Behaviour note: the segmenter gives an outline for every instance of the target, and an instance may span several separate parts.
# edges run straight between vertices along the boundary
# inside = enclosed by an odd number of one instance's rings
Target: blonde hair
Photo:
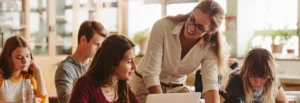
[[[204,0],[195,7],[193,11],[196,9],[201,9],[202,11],[210,16],[212,21],[211,20],[210,30],[215,31],[217,31],[211,35],[207,35],[207,34],[203,36],[205,43],[212,42],[214,46],[214,50],[217,56],[218,71],[222,78],[221,84],[222,84],[220,89],[223,90],[224,90],[227,84],[229,78],[228,75],[228,70],[227,61],[229,57],[229,53],[226,41],[223,39],[223,35],[218,31],[218,29],[220,26],[220,25],[224,19],[225,14],[223,9],[216,1],[212,0]],[[171,16],[165,17],[175,23],[177,23],[185,21],[189,18],[190,13],[183,15],[182,14],[175,16]]]
[[[274,103],[275,101],[276,96],[278,92],[278,83],[279,83],[276,71],[275,65],[275,61],[273,57],[269,51],[265,49],[261,48],[255,48],[250,51],[245,58],[243,65],[241,68],[241,75],[243,86],[243,87],[245,94],[245,102],[248,103],[252,103],[253,99],[253,91],[250,83],[249,78],[250,75],[254,75],[259,77],[268,78],[263,88],[263,94],[262,92],[263,98],[264,98],[263,103]]]

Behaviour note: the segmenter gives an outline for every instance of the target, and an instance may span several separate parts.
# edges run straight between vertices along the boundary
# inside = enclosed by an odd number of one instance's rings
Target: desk
[[[300,91],[285,91],[285,92],[287,96],[287,100],[288,98],[289,103],[296,103],[293,101],[297,101],[297,103],[300,103]]]
[[[279,74],[279,77],[281,84],[285,91],[300,91],[300,76],[287,75],[283,75]]]

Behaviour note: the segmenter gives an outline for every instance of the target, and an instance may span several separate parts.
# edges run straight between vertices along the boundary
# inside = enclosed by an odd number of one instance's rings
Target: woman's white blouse
[[[199,39],[201,40],[185,55],[181,61],[181,46],[179,36],[185,22],[181,22],[176,24],[165,18],[163,18],[155,23],[152,29],[146,53],[142,60],[139,63],[137,67],[137,72],[141,74],[145,83],[147,88],[152,87],[150,86],[160,85],[160,82],[167,83],[184,84],[186,80],[187,76],[186,75],[193,73],[197,69],[201,67],[203,87],[203,93],[209,90],[219,90],[218,78],[218,74],[217,57],[214,51],[212,43],[205,43],[203,39]]]

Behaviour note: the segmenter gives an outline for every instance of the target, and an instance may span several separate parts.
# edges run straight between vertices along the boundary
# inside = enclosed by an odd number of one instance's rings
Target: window
[[[275,31],[275,34],[266,34],[267,36],[265,37],[257,36],[253,38],[250,42],[251,42],[252,47],[262,47],[267,49],[270,51],[272,51],[275,56],[275,58],[286,58],[295,57],[295,55],[298,55],[298,46],[299,42],[298,37],[294,36],[289,37],[287,36],[283,37],[284,35],[279,31],[292,31],[297,29],[298,9],[298,1],[296,0],[290,0],[286,1],[280,0],[254,0],[254,30],[256,31],[255,35],[259,35],[260,32],[264,32],[268,30]],[[275,52],[275,47],[271,45],[274,44],[279,45],[283,45],[282,50],[278,50],[281,52]],[[287,55],[290,49],[296,50],[294,51],[296,53],[289,53],[292,55]],[[275,37],[271,38],[272,35],[280,35]],[[295,34],[294,32],[293,34],[289,34],[291,35]]]
[[[198,3],[184,3],[180,4],[169,4],[167,7],[167,15],[172,15],[174,16],[180,14],[186,14],[191,12]]]
[[[151,28],[156,21],[161,18],[161,5],[159,1],[147,0],[143,1],[137,0],[130,0],[128,5],[129,9],[129,14],[128,12],[129,18],[128,22],[129,28],[129,37],[132,38],[134,34],[135,33],[139,31],[143,30],[147,28]],[[199,2],[191,0],[186,1],[182,0],[183,1],[177,0],[173,0],[175,1],[170,0],[169,3],[174,3],[172,4],[168,4],[167,7],[167,15],[173,15],[184,14],[188,13],[193,10],[193,9]],[[226,0],[216,0],[224,9],[226,13]],[[220,26],[221,31],[225,31],[225,23],[222,23],[221,28]]]
[[[118,30],[118,8],[116,7],[110,6],[112,7],[106,7],[101,10],[100,15],[101,15],[98,19],[95,12],[94,15],[94,17],[96,21],[98,21],[103,24],[103,25],[108,31],[113,32],[117,32]],[[115,2],[114,2],[115,4],[117,3]],[[113,3],[112,1],[111,3]]]
[[[29,44],[31,48],[34,55],[44,55],[44,56],[49,54],[48,47],[48,32],[49,34],[48,27],[48,16],[47,12],[48,8],[48,0],[34,0],[30,2],[30,11],[31,9],[30,16],[30,30],[31,36]]]
[[[128,33],[129,38],[133,38],[136,32],[145,31],[145,29],[151,29],[154,23],[158,20],[162,18],[162,7],[166,7],[167,11],[166,15],[168,16],[172,15],[174,16],[180,14],[186,14],[192,11],[197,4],[198,4],[197,0],[169,0],[166,2],[170,4],[165,5],[165,6],[161,4],[161,1],[157,0],[130,0],[128,4],[128,10],[129,8],[128,16],[129,14],[128,27],[129,25]],[[215,0],[224,8],[226,8],[226,0]],[[225,30],[225,25],[223,22],[220,28],[222,32]],[[224,9],[225,11],[226,13],[226,9]]]
[[[297,27],[296,22],[297,24],[297,12],[298,8],[297,4],[298,4],[297,0],[286,0],[288,1],[280,0],[255,0],[254,9],[254,16],[255,22],[254,26],[255,30],[277,29],[285,29],[283,28],[290,29],[296,29]]]
[[[142,1],[140,1],[130,0],[128,3],[128,20],[129,18],[128,23],[129,28],[128,29],[129,33],[128,33],[129,38],[132,38],[136,32],[143,30],[147,28],[152,28],[153,24],[158,20],[161,18],[161,5],[159,4],[146,4]]]
[[[172,15],[174,16],[180,14],[186,14],[192,11],[194,8],[194,7],[198,6],[196,5],[200,3],[197,2],[193,2],[195,3],[185,3],[171,4],[167,5],[167,15]],[[224,10],[226,14],[226,0],[216,0],[222,7]],[[224,20],[220,27],[221,32],[222,31],[225,31],[225,20]]]

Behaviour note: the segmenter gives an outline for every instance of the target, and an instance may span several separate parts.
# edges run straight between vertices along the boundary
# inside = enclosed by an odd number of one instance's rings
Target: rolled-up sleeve
[[[204,93],[210,90],[217,90],[219,89],[218,76],[218,71],[217,58],[216,54],[213,49],[213,47],[210,47],[206,53],[201,63],[202,67],[201,65],[202,76],[203,88],[203,93]]]
[[[152,87],[150,86],[160,85],[159,75],[161,71],[162,59],[163,51],[164,33],[166,32],[165,28],[165,20],[163,19],[158,21],[154,24],[154,25],[151,32],[146,53],[141,62],[138,66],[138,69],[141,69],[144,82],[145,83],[147,88]]]

